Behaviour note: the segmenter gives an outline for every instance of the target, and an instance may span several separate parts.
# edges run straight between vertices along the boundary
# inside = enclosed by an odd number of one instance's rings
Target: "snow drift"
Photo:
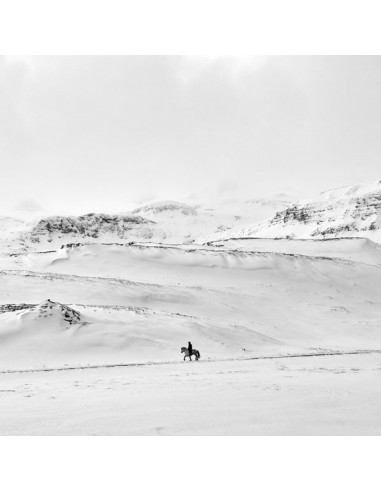
[[[0,270],[0,303],[7,306],[19,303],[37,304],[19,313],[14,309],[0,309],[0,359],[3,366],[40,366],[44,364],[85,364],[159,360],[180,360],[179,348],[189,340],[202,352],[203,359],[227,357],[239,358],[250,355],[289,353],[324,350],[368,349],[381,346],[380,288],[381,273],[376,254],[372,263],[363,263],[360,252],[355,260],[344,257],[352,253],[347,245],[341,258],[340,246],[333,242],[330,257],[316,251],[319,246],[305,255],[301,254],[182,246],[178,247],[146,244],[129,246],[93,244],[74,246],[47,253],[33,253],[9,258],[8,269]],[[45,298],[59,300],[53,305],[39,302]],[[78,318],[70,310],[80,314]]]

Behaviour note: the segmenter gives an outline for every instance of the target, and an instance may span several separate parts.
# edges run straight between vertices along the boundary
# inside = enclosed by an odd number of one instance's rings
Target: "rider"
[[[190,341],[188,343],[188,351],[190,359],[191,361],[192,351],[192,345]]]

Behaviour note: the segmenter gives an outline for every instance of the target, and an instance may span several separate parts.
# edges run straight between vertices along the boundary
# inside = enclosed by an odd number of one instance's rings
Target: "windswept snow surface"
[[[21,310],[3,308],[0,353],[0,367],[40,368],[46,356],[61,363],[66,359],[72,364],[162,360],[179,360],[180,347],[191,340],[205,358],[242,357],[252,354],[281,354],[316,351],[323,349],[338,350],[377,348],[381,346],[380,314],[381,298],[380,288],[381,272],[377,250],[366,263],[360,249],[370,244],[354,244],[352,254],[347,242],[341,246],[319,243],[302,254],[278,252],[282,245],[276,242],[277,251],[270,252],[212,247],[173,246],[149,244],[115,245],[90,244],[66,247],[47,253],[31,253],[8,257],[2,259],[0,305],[21,304],[41,305],[41,299],[51,299],[79,312],[83,323],[78,326],[64,326],[60,318],[32,319]],[[22,353],[21,344],[27,347]],[[31,349],[31,339],[36,345]],[[14,357],[18,350],[21,357]]]
[[[0,432],[7,435],[379,435],[381,427],[380,416],[381,395],[380,391],[381,357],[379,353],[276,359],[180,363],[62,371],[0,374],[0,397],[1,401]]]
[[[33,244],[24,221],[2,220],[5,233],[0,242],[0,433],[5,434],[381,434],[380,394],[381,344],[381,244],[365,237],[289,239],[226,237],[206,242],[193,240],[220,223],[214,210],[208,219],[206,210],[168,201],[125,215],[93,214],[71,218],[55,217],[33,224],[33,235],[40,240]],[[190,340],[201,353],[200,361],[184,362],[180,349]],[[193,224],[196,232],[185,239]],[[159,239],[164,230],[166,241]]]
[[[376,243],[366,238],[354,238],[326,239],[303,239],[299,240],[279,239],[275,240],[263,238],[228,239],[223,241],[216,241],[211,243],[212,246],[227,249],[232,249],[243,252],[247,251],[283,253],[289,254],[321,257],[340,258],[381,266],[381,244]]]

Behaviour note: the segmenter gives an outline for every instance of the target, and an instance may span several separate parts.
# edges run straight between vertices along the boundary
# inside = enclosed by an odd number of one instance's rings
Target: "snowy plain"
[[[42,372],[0,374],[1,400],[0,433],[10,435],[379,435],[381,428],[380,404],[381,352],[377,353],[286,358],[282,359],[215,361],[211,362],[181,363]]]
[[[290,238],[221,237],[205,242],[208,214],[195,208],[170,203],[135,211],[154,224],[123,218],[123,228],[114,216],[84,216],[79,220],[63,221],[56,217],[41,224],[28,236],[28,225],[12,219],[2,220],[0,266],[0,434],[88,435],[97,434],[130,435],[162,434],[177,435],[274,435],[381,434],[380,402],[381,348],[381,245],[368,237]],[[221,230],[242,219],[232,213],[216,214],[211,210],[210,230]],[[190,340],[201,353],[200,361],[184,362],[180,349]],[[81,232],[85,221],[91,224],[91,234]]]

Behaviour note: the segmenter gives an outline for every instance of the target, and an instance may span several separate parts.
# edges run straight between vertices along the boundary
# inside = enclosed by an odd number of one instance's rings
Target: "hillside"
[[[372,183],[345,187],[327,191],[322,193],[316,198],[297,202],[276,213],[270,219],[242,228],[237,228],[219,236],[210,236],[210,240],[247,237],[290,238],[324,238],[347,237],[366,237],[376,242],[381,242],[381,181]]]
[[[58,249],[67,243],[85,243],[89,242],[104,243],[151,242],[167,244],[179,244],[202,243],[209,235],[231,230],[239,224],[243,226],[266,217],[285,206],[286,202],[283,196],[273,200],[254,199],[250,200],[237,198],[214,202],[190,205],[182,202],[164,201],[147,204],[126,213],[117,214],[93,213],[76,216],[59,215],[42,216],[38,212],[21,217],[0,217],[0,255],[32,250]]]
[[[39,248],[43,246],[59,247],[63,244],[85,241],[122,242],[132,241],[138,239],[142,240],[152,238],[155,223],[152,221],[139,216],[102,214],[89,213],[81,216],[55,216],[43,218],[31,229],[30,233],[25,235],[25,239],[32,246]]]
[[[202,359],[228,357],[239,358],[256,355],[372,348],[380,346],[380,294],[381,270],[377,250],[373,252],[373,265],[362,262],[368,245],[325,245],[319,253],[319,244],[304,254],[196,247],[152,245],[142,243],[133,245],[111,245],[93,244],[67,247],[57,251],[23,254],[2,259],[0,302],[2,306],[0,337],[0,357],[2,367],[39,367],[44,364],[66,364],[112,363],[157,360],[179,360],[181,346],[191,339],[202,354]],[[78,322],[71,324],[61,315],[70,309],[80,314]],[[56,301],[53,307],[40,301],[48,298]],[[25,314],[18,314],[17,304],[21,304]]]

